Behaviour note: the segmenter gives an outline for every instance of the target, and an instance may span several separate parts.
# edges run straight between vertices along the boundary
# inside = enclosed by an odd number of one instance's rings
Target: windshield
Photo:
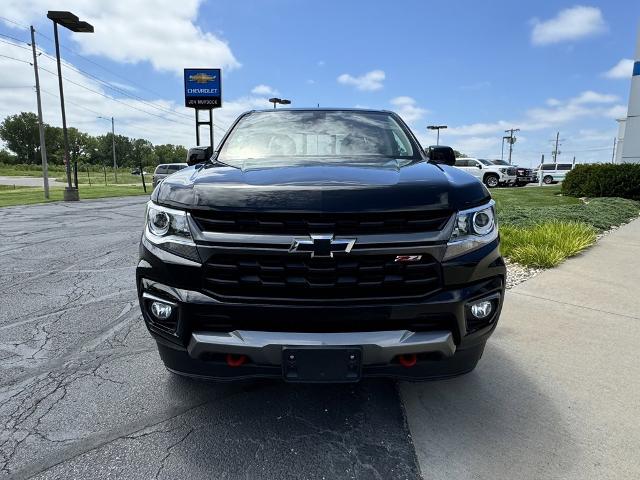
[[[503,165],[507,166],[511,165],[506,161],[502,160],[493,160],[492,163],[496,165]]]
[[[378,164],[393,161],[402,160],[406,163],[421,157],[403,129],[390,114],[382,112],[320,111],[294,111],[254,112],[242,118],[229,135],[217,157],[219,161],[234,166],[242,166],[245,161],[261,160],[261,164],[277,164],[297,165],[318,162],[338,162],[346,159]]]

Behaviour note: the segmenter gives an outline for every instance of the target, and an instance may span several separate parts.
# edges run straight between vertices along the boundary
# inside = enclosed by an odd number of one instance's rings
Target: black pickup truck
[[[419,380],[445,378],[469,372],[475,367],[498,320],[504,294],[506,270],[500,251],[494,204],[487,189],[474,177],[451,166],[455,161],[450,147],[432,147],[425,153],[406,124],[393,112],[339,109],[282,109],[247,112],[238,118],[210,157],[195,153],[189,160],[203,162],[171,175],[156,187],[148,204],[137,269],[137,284],[142,314],[168,370],[184,375],[222,380],[255,377],[276,377],[293,382],[354,382],[365,376],[386,376]]]

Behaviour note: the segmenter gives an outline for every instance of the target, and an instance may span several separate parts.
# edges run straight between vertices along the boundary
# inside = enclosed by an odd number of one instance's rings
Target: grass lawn
[[[507,208],[512,206],[527,207],[556,206],[561,205],[574,205],[583,203],[580,199],[572,197],[564,196],[560,195],[560,185],[554,185],[552,186],[536,187],[500,188],[495,188],[491,190],[491,194],[496,203],[498,209]]]
[[[63,188],[52,188],[50,191],[50,198],[48,201],[44,199],[43,189],[39,187],[20,187],[15,189],[12,187],[7,188],[0,185],[0,207],[41,203],[63,200]],[[90,187],[87,185],[80,186],[80,196],[81,200],[88,199],[137,195],[145,195],[142,187],[136,186],[114,186],[94,185]],[[148,186],[147,191],[148,196],[152,190]]]
[[[595,242],[597,233],[625,223],[639,216],[640,210],[640,202],[618,198],[596,198],[585,201],[577,198],[559,195],[560,186],[496,189],[490,191],[496,202],[502,239],[501,248],[504,255],[511,260],[527,266],[548,268],[555,266],[571,256],[575,255]]]
[[[42,169],[41,165],[12,165],[0,164],[0,176],[19,176],[42,177]],[[89,167],[89,174],[85,166],[79,166],[78,179],[78,184],[89,184],[89,178],[92,185],[105,185],[105,169],[100,165],[93,165]],[[117,184],[142,184],[141,176],[131,174],[131,169],[127,167],[122,167],[117,169]],[[64,183],[66,182],[66,171],[63,165],[48,165],[49,178],[57,180]],[[113,167],[106,167],[106,184],[111,185],[116,184]],[[145,180],[148,185],[151,181],[152,174],[145,174]],[[154,170],[150,166],[149,170]]]

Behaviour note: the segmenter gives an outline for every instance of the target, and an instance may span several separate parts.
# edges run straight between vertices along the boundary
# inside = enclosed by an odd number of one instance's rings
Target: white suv
[[[469,173],[477,178],[481,181],[489,188],[493,188],[499,185],[512,185],[516,183],[517,177],[517,172],[515,167],[509,166],[496,165],[487,160],[471,158],[456,158],[455,166]]]

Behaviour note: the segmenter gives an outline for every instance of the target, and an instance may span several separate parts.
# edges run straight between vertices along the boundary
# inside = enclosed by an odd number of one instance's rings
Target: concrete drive
[[[0,176],[0,185],[13,185],[17,187],[39,187],[43,188],[43,177],[34,177],[4,176]],[[57,181],[54,177],[49,177],[49,187],[62,187],[66,186],[66,183]],[[61,176],[65,176],[62,173]]]
[[[428,384],[402,384],[401,393],[421,470],[425,479],[618,479],[640,478],[640,256],[640,219],[607,236],[587,252],[516,287],[508,293],[500,322],[477,369],[469,375],[453,380]]]

